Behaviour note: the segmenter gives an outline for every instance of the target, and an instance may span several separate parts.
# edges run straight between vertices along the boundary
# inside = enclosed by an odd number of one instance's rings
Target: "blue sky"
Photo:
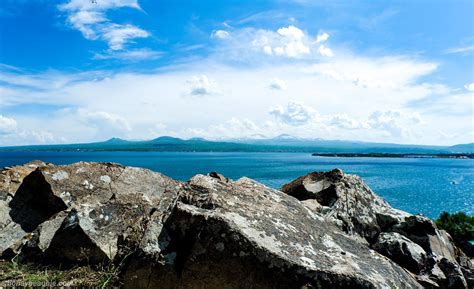
[[[140,0],[74,0],[56,1],[34,0],[0,0],[0,145],[85,142],[117,137],[132,139],[150,139],[160,135],[222,139],[271,137],[284,133],[300,137],[428,144],[449,144],[474,142],[474,1],[164,1]]]

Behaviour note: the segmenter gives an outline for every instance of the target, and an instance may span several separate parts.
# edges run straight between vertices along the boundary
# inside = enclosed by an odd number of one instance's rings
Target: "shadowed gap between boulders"
[[[68,208],[63,201],[53,193],[50,184],[45,179],[39,168],[30,174],[25,178],[15,194],[9,205],[11,209],[9,214],[13,221],[19,224],[24,231],[31,232],[36,229],[39,225],[57,213]]]

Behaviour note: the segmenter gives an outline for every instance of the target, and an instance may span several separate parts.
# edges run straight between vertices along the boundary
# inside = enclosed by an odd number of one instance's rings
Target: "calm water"
[[[234,180],[243,176],[250,177],[271,187],[278,188],[285,183],[311,171],[326,171],[337,167],[342,169],[346,172],[360,175],[376,193],[382,196],[393,206],[412,213],[422,213],[433,218],[437,217],[442,210],[453,212],[462,210],[470,214],[474,214],[474,160],[450,159],[402,159],[380,158],[336,158],[314,157],[306,153],[204,153],[150,152],[12,152],[4,153],[0,152],[0,167],[22,164],[32,160],[37,159],[58,164],[67,164],[79,161],[116,162],[125,165],[142,167],[161,172],[175,179],[186,180],[195,174],[217,171]]]

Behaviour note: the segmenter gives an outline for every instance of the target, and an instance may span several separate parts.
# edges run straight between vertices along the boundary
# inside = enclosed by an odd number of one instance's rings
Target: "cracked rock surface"
[[[107,163],[91,163],[83,162],[61,166],[36,161],[22,166],[7,168],[0,170],[0,254],[3,259],[17,257],[24,261],[69,266],[85,263],[115,262],[121,264],[121,284],[128,288],[424,288],[470,288],[468,276],[472,276],[472,261],[454,246],[449,235],[435,226],[429,219],[394,209],[374,193],[356,176],[348,175],[339,170],[323,173],[311,173],[275,190],[245,177],[234,181],[214,172],[207,175],[196,175],[187,182],[179,182],[153,171]]]

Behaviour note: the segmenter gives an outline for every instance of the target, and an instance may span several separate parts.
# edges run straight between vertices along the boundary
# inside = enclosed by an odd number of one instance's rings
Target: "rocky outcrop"
[[[318,213],[326,220],[335,224],[348,235],[363,238],[370,247],[416,275],[417,280],[426,287],[457,288],[472,288],[473,284],[466,281],[472,282],[472,269],[468,266],[459,266],[469,258],[460,249],[456,248],[447,232],[438,229],[432,220],[421,215],[413,215],[393,208],[386,202],[372,191],[358,176],[345,174],[341,170],[336,169],[329,172],[315,172],[299,178],[283,186],[282,191],[301,200],[309,209]],[[465,270],[465,275],[460,273]]]
[[[277,191],[247,178],[232,181],[217,173],[196,176],[185,183],[176,181],[155,172],[108,163],[80,163],[64,166],[36,162],[0,171],[0,193],[3,199],[0,205],[0,255],[5,259],[15,257],[26,262],[34,262],[65,266],[74,266],[81,263],[94,264],[108,262],[120,264],[122,286],[133,288],[423,288],[467,288],[466,276],[472,276],[469,260],[453,245],[448,234],[439,230],[427,219],[393,209],[365,185],[360,178],[336,170],[328,173],[314,173],[298,179]],[[458,261],[460,256],[464,258],[462,265]]]

